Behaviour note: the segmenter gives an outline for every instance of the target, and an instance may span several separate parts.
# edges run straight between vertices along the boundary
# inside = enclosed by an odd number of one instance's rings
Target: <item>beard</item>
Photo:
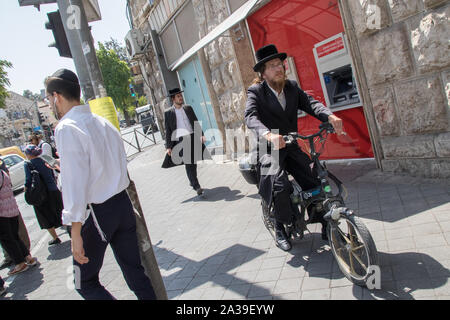
[[[275,90],[278,92],[281,92],[284,88],[286,82],[286,78],[284,74],[283,77],[280,78],[280,77],[273,79],[269,81],[268,81],[270,86]]]

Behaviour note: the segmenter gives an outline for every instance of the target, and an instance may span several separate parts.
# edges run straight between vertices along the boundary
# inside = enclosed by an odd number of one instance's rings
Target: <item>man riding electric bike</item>
[[[256,54],[257,63],[254,67],[254,71],[259,73],[259,77],[248,90],[248,98],[245,111],[245,119],[247,127],[255,133],[258,140],[258,163],[257,168],[259,179],[259,193],[263,199],[270,207],[273,202],[275,221],[275,237],[276,245],[285,252],[292,248],[285,231],[284,225],[290,225],[293,214],[290,196],[292,192],[292,186],[288,178],[288,174],[292,175],[303,190],[309,190],[321,185],[315,168],[311,166],[311,160],[308,155],[301,150],[296,141],[287,145],[282,136],[294,132],[298,132],[297,123],[297,116],[298,110],[302,110],[323,122],[330,122],[338,135],[346,134],[343,130],[342,121],[321,103],[313,99],[300,89],[296,82],[286,79],[284,61],[287,57],[286,53],[279,53],[275,45],[268,45],[259,49]],[[322,238],[327,239],[326,222],[321,218],[318,222],[322,223]],[[267,148],[268,143],[272,144],[271,148]]]

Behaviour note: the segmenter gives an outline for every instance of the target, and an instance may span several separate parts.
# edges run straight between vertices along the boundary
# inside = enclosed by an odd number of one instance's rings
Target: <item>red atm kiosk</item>
[[[297,81],[303,90],[326,105],[339,117],[343,120],[346,136],[329,135],[328,140],[322,153],[321,159],[373,158],[374,156],[357,84],[356,84],[353,65],[344,31],[337,0],[315,0],[301,1],[273,0],[249,17],[247,21],[255,50],[263,46],[271,43],[275,44],[280,52],[286,52],[289,57],[286,61],[288,77]],[[316,132],[320,121],[309,115],[299,113],[298,124],[299,132],[305,135]],[[301,147],[307,151],[306,144]]]

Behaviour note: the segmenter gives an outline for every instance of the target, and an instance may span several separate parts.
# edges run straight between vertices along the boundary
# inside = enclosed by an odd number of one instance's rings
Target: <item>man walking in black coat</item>
[[[254,71],[259,73],[259,78],[248,90],[248,98],[245,113],[245,119],[247,127],[255,132],[261,146],[269,142],[272,146],[272,151],[268,148],[259,148],[258,161],[258,169],[260,173],[259,192],[264,201],[270,206],[273,201],[276,223],[275,227],[276,245],[283,250],[287,251],[292,248],[285,232],[284,226],[291,223],[293,213],[290,197],[292,187],[288,179],[287,173],[291,174],[303,190],[308,190],[320,185],[317,175],[310,167],[311,159],[300,148],[296,142],[287,146],[282,136],[292,132],[298,132],[297,123],[297,113],[299,109],[304,111],[323,122],[329,121],[333,126],[338,134],[343,134],[342,121],[320,102],[312,100],[305,92],[301,90],[295,81],[286,80],[285,66],[283,62],[287,57],[286,53],[279,53],[275,45],[267,45],[256,52],[257,63],[254,67]],[[325,230],[326,224],[322,220],[322,237],[326,236]],[[278,152],[277,157],[273,151]]]
[[[210,158],[208,151],[205,151],[204,143],[206,139],[194,111],[190,105],[184,105],[182,91],[178,87],[168,91],[174,105],[164,113],[166,130],[165,145],[167,152],[162,168],[167,168],[184,163],[190,184],[199,196],[203,194],[203,190],[200,185],[197,176],[197,162],[206,158]]]

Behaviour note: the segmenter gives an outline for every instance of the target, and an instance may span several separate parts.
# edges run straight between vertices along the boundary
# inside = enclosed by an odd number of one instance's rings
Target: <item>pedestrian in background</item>
[[[145,274],[141,261],[137,238],[135,213],[126,189],[130,182],[128,177],[126,153],[119,131],[107,120],[92,113],[88,105],[81,105],[80,100],[81,91],[77,76],[71,70],[61,69],[45,80],[46,94],[52,109],[59,122],[55,130],[56,142],[60,158],[60,175],[64,205],[63,216],[63,224],[72,226],[72,251],[74,260],[75,286],[80,295],[85,299],[110,300],[115,298],[100,284],[99,277],[107,245],[111,245],[115,257],[120,266],[129,287],[139,299],[157,299],[149,278]]]
[[[37,220],[41,229],[45,229],[49,232],[53,239],[47,244],[52,245],[62,243],[54,229],[62,226],[62,222],[61,218],[63,206],[61,193],[58,189],[54,175],[52,170],[46,166],[44,161],[39,157],[43,151],[40,148],[34,145],[28,145],[25,149],[25,154],[28,160],[24,163],[26,180],[25,183],[25,189],[31,187],[32,181],[31,170],[35,169],[38,171],[47,188],[48,194],[46,201],[42,204],[33,206]]]
[[[42,155],[46,155],[52,157],[53,157],[53,154],[51,145],[43,140],[41,135],[37,133],[34,133],[29,136],[29,143],[38,147],[42,150]]]
[[[14,275],[26,271],[29,267],[36,264],[37,260],[31,256],[29,251],[19,236],[19,221],[18,217],[20,214],[15,197],[14,196],[9,175],[0,169],[0,242],[14,262],[16,266],[7,275]]]
[[[29,250],[31,245],[29,235],[20,212],[18,218],[19,222],[19,236],[22,241],[25,245],[28,251]],[[2,246],[4,259],[0,264],[0,270],[10,266],[14,263],[12,259],[4,248]],[[0,170],[2,170],[7,174],[9,175],[9,171],[7,168],[5,163],[0,159]]]
[[[169,168],[182,163],[176,159],[180,158],[185,165],[186,173],[191,186],[200,197],[204,192],[199,183],[197,175],[197,162],[206,159],[212,159],[204,144],[206,140],[197,117],[192,107],[184,104],[184,100],[182,92],[178,87],[168,91],[173,104],[171,108],[164,112],[166,134],[165,141],[166,155],[161,168]],[[201,149],[196,147],[201,145]],[[183,147],[178,146],[179,144]]]

